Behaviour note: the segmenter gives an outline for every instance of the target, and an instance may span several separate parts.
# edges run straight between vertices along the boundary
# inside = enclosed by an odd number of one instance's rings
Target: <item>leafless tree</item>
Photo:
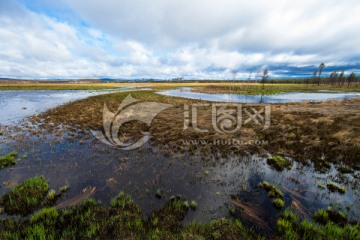
[[[335,85],[339,75],[337,72],[338,71],[335,71],[331,73],[329,77],[329,82],[332,86],[333,84]]]
[[[317,70],[315,69],[313,73],[313,84],[317,83],[316,82],[317,76]]]
[[[318,81],[318,85],[320,85],[320,80],[322,72],[325,67],[325,64],[323,63],[322,62],[319,66],[319,72]]]
[[[248,81],[252,80],[251,79],[252,71],[249,72]]]
[[[338,81],[339,81],[339,85],[341,85],[341,87],[344,83],[345,79],[344,74],[344,70],[339,74]]]
[[[267,68],[265,68],[262,72],[261,80],[262,86],[262,91],[264,90],[265,86],[265,84],[269,76],[269,73]]]
[[[232,87],[233,91],[235,89],[235,85],[234,87],[235,84],[235,81],[238,74],[238,71],[236,69],[232,69],[234,70],[231,70],[233,82]]]
[[[355,81],[356,79],[356,74],[353,72],[347,77],[348,87],[350,87],[351,83]]]

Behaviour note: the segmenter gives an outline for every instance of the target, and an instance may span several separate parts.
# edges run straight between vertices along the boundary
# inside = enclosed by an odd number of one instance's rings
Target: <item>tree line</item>
[[[265,82],[270,83],[291,83],[298,84],[300,83],[305,84],[324,85],[345,86],[349,87],[354,86],[360,86],[360,77],[356,75],[355,71],[347,75],[346,75],[344,70],[340,72],[334,70],[329,76],[325,77],[322,76],[323,71],[326,66],[322,62],[317,69],[315,69],[311,77],[300,79],[276,79],[268,80],[268,69],[264,69],[257,74],[256,78],[260,78],[260,83],[264,84]],[[254,82],[250,78],[245,82]],[[258,82],[257,80],[254,81]]]

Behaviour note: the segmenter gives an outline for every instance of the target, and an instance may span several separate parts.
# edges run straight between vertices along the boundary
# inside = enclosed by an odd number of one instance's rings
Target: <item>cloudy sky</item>
[[[250,72],[253,79],[258,71],[266,67],[269,69],[272,77],[308,77],[322,61],[326,64],[325,73],[336,70],[354,71],[360,74],[360,0],[354,0],[271,0],[179,0],[175,1],[163,0],[23,0],[0,0],[0,77],[25,78],[154,78],[217,79],[248,78]]]

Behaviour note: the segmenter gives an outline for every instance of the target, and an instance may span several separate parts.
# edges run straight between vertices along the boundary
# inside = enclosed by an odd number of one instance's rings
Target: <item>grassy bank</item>
[[[195,208],[191,208],[186,200],[178,196],[171,197],[162,207],[154,211],[148,216],[144,218],[140,207],[128,196],[122,191],[106,205],[89,198],[77,205],[65,208],[60,204],[56,205],[56,201],[48,201],[51,190],[46,194],[49,188],[48,182],[43,177],[34,177],[22,183],[12,191],[1,198],[1,204],[5,204],[5,213],[12,215],[21,213],[23,218],[9,217],[0,221],[0,239],[7,239],[215,239],[297,239],[360,239],[360,225],[355,222],[349,222],[345,214],[334,209],[320,210],[315,214],[312,220],[304,220],[288,209],[282,212],[277,222],[277,232],[265,237],[246,228],[238,218],[225,218],[215,219],[207,223],[192,223],[185,225],[181,223],[189,211],[196,211]],[[31,201],[21,203],[20,199],[25,199],[26,192],[35,193],[42,193],[36,196],[37,207],[33,205]],[[20,205],[27,211],[15,212],[6,207],[10,205]],[[13,199],[11,203],[8,202],[9,196],[20,193],[24,195]]]

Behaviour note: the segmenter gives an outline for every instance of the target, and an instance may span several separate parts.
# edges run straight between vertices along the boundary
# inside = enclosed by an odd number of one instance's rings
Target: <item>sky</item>
[[[251,0],[179,0],[175,1],[163,0],[6,0],[0,0],[0,78],[49,79],[102,78],[137,79],[145,78],[168,79],[181,77],[185,79],[240,79],[255,78],[261,70],[268,68],[272,78],[310,77],[321,62],[325,63],[324,77],[331,72],[345,70],[346,75],[352,72],[360,73],[360,0]]]

